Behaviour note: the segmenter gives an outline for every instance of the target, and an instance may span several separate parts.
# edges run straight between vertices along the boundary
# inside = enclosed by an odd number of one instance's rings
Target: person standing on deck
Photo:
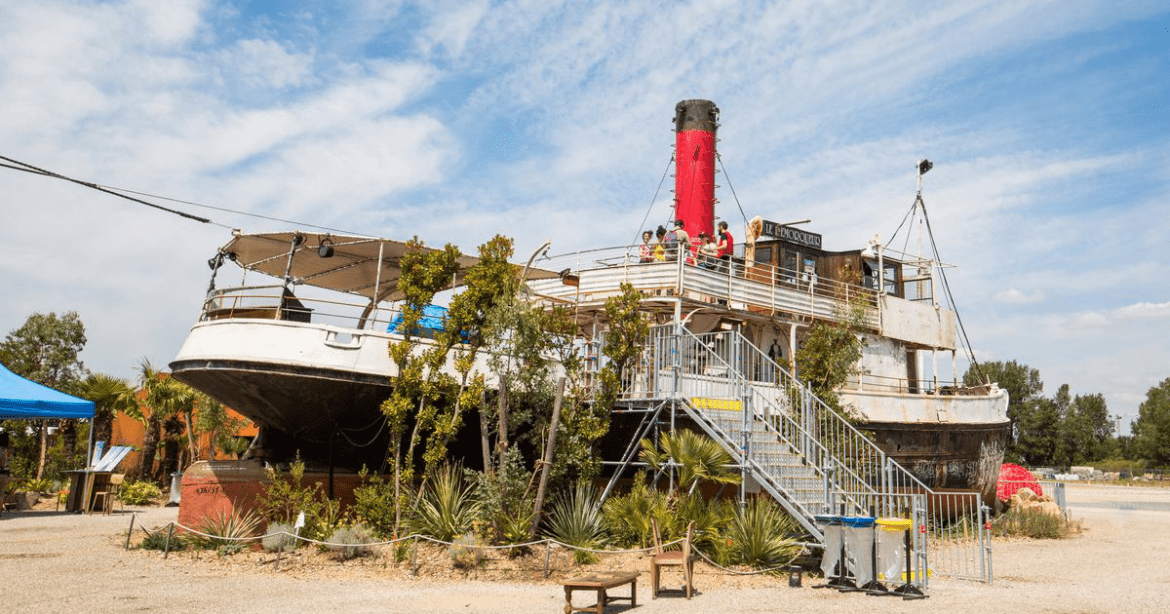
[[[692,252],[692,242],[690,237],[685,228],[685,222],[681,219],[676,219],[674,225],[674,231],[675,238],[674,243],[675,257],[670,259],[676,259],[681,255],[685,258],[688,263],[693,263]],[[672,247],[668,244],[668,250]]]
[[[640,246],[639,254],[641,263],[648,263],[654,261],[654,244],[652,243],[653,233],[649,230],[647,230],[642,233],[642,238],[643,242]]]
[[[728,229],[728,225],[726,221],[720,221],[717,227],[717,240],[716,244],[719,251],[719,258],[723,261],[722,271],[726,272],[730,271],[731,258],[734,250],[734,240]]]
[[[656,241],[654,245],[653,256],[655,261],[664,261],[666,257],[665,239],[667,232],[665,228],[661,225],[657,227],[655,234],[656,236]]]

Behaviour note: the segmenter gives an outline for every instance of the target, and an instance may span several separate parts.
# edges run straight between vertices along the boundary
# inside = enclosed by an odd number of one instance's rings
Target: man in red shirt
[[[716,245],[719,251],[719,257],[723,262],[721,269],[724,273],[730,271],[731,258],[734,250],[734,241],[732,236],[728,231],[728,224],[724,221],[720,221],[718,225],[718,237]]]

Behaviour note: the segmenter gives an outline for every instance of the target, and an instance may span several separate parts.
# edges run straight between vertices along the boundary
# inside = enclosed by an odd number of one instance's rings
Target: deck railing
[[[628,283],[648,296],[679,296],[745,311],[772,314],[779,312],[793,313],[828,320],[836,320],[847,314],[850,303],[859,302],[866,308],[865,325],[876,330],[880,325],[880,303],[876,290],[806,273],[738,259],[724,260],[685,259],[643,262],[639,257],[638,246],[604,248],[551,257],[537,262],[534,266],[561,274],[557,277],[529,281],[528,285],[538,299],[559,304],[602,304],[606,298],[620,294],[621,283]]]

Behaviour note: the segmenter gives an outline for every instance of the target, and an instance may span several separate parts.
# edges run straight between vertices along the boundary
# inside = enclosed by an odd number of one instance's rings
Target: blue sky
[[[408,2],[0,1],[0,154],[91,181],[221,207],[380,236],[455,243],[468,251],[497,232],[515,237],[520,255],[552,238],[554,253],[633,241],[671,155],[673,104],[687,98],[710,98],[722,108],[720,217],[742,228],[742,218],[726,185],[728,175],[746,214],[778,220],[810,219],[830,250],[860,248],[876,231],[888,239],[914,198],[916,160],[935,160],[923,190],[951,284],[976,354],[983,360],[1018,360],[1040,370],[1047,395],[1066,382],[1075,394],[1105,393],[1111,412],[1131,420],[1147,389],[1170,375],[1170,299],[1163,260],[1170,242],[1170,117],[1170,8],[1088,1],[952,2]],[[252,232],[285,229],[285,224],[189,207],[222,225],[201,225],[65,183],[0,169],[0,209],[5,231],[0,332],[15,329],[34,311],[79,311],[91,340],[83,356],[90,369],[131,378],[142,356],[162,365],[173,358],[195,317],[207,280],[206,260],[235,227]],[[669,217],[669,197],[660,197],[649,215],[655,225]]]

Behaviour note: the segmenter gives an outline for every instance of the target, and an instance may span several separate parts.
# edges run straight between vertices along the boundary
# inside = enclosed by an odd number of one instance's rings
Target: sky
[[[173,359],[196,318],[208,283],[207,261],[235,228],[250,232],[287,230],[301,224],[439,245],[450,242],[469,252],[497,233],[514,237],[519,261],[548,238],[554,254],[634,242],[642,225],[655,226],[670,218],[670,180],[654,198],[672,154],[674,105],[682,99],[710,99],[721,108],[718,216],[742,230],[744,214],[778,221],[813,220],[801,228],[822,234],[828,250],[859,249],[877,232],[887,241],[915,199],[917,160],[932,159],[922,193],[960,315],[978,360],[1015,360],[1039,370],[1048,396],[1066,382],[1074,395],[1102,393],[1125,433],[1148,389],[1170,376],[1170,291],[1162,270],[1170,242],[1170,5],[1060,0],[921,2],[557,2],[553,0],[389,2],[358,0],[329,2],[0,0],[0,155],[79,179],[188,202],[149,200],[212,219],[203,224],[58,180],[0,168],[1,281],[0,334],[18,328],[31,313],[78,311],[87,329],[86,368],[133,380],[143,357],[161,366]]]

